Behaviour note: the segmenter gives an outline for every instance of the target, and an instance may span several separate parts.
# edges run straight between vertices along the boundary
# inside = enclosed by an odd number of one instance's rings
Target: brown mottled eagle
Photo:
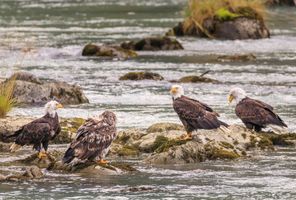
[[[78,129],[76,138],[70,145],[65,154],[63,158],[63,163],[69,163],[75,158],[81,161],[91,161],[95,160],[99,163],[108,163],[104,158],[107,153],[112,142],[116,136],[116,116],[113,112],[109,111],[105,111],[96,119],[88,118],[85,123]]]
[[[183,139],[192,139],[192,132],[199,129],[216,129],[221,126],[228,127],[228,125],[218,119],[219,115],[218,113],[213,111],[214,110],[204,103],[184,96],[184,91],[181,85],[174,85],[171,87],[170,94],[172,95],[173,103],[173,107],[175,111],[178,115],[186,130],[187,134]]]
[[[247,128],[253,130],[253,129],[257,132],[259,132],[263,129],[261,128],[265,128],[270,125],[272,129],[277,129],[271,125],[274,125],[280,127],[287,127],[287,126],[281,118],[274,112],[273,107],[265,103],[258,100],[253,99],[246,96],[246,92],[243,89],[239,88],[234,88],[230,90],[228,98],[229,103],[231,103],[234,99],[236,103],[235,114],[240,118]]]
[[[23,126],[12,135],[11,135],[6,138],[15,138],[14,142],[10,148],[11,152],[14,152],[20,148],[25,145],[33,145],[33,149],[39,152],[38,156],[40,159],[47,156],[46,152],[48,148],[49,141],[53,139],[60,133],[61,129],[59,124],[59,120],[58,115],[55,111],[59,108],[64,108],[61,104],[54,100],[49,102],[45,106],[45,112],[46,114],[42,117],[31,122]],[[42,149],[43,146],[44,152]]]

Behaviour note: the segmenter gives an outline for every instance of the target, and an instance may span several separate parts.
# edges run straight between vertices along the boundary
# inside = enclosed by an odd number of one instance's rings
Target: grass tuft
[[[16,105],[16,102],[14,98],[13,97],[13,93],[15,85],[15,79],[12,79],[8,81],[1,84],[0,87],[0,118],[1,118],[5,117],[10,110]]]

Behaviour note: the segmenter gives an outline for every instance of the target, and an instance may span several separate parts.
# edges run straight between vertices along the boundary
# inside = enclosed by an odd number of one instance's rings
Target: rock
[[[156,73],[150,72],[130,72],[120,77],[119,80],[155,80],[159,81],[165,79],[162,76]]]
[[[113,46],[103,45],[100,46],[92,44],[89,44],[85,46],[82,52],[82,56],[90,56],[105,57],[109,57],[122,59],[126,59],[137,56],[137,53],[132,50],[125,49],[121,47],[117,46]]]
[[[6,176],[5,176],[1,174],[0,175],[0,182],[6,180]]]
[[[0,86],[5,83],[9,81],[15,81],[13,97],[18,104],[44,104],[53,99],[57,100],[63,104],[72,104],[89,103],[89,101],[84,94],[80,87],[76,85],[71,85],[67,83],[53,80],[53,81],[40,80],[32,74],[25,72],[19,72],[9,77],[5,82],[0,84]]]
[[[266,4],[269,6],[274,6],[278,5],[283,6],[294,6],[296,5],[296,1],[294,0],[266,0]]]
[[[7,181],[17,181],[24,180],[35,179],[39,179],[43,177],[44,177],[44,175],[40,169],[36,166],[31,166],[29,167],[25,167],[24,170],[26,170],[22,173],[18,173],[11,175],[6,176],[4,180]]]
[[[176,82],[183,83],[219,83],[219,81],[214,79],[209,78],[202,76],[190,75],[192,76],[186,76],[181,78]]]
[[[189,36],[202,37],[220,39],[233,40],[250,39],[254,39],[269,38],[270,34],[268,28],[264,25],[263,19],[259,19],[247,17],[238,17],[231,20],[220,20],[215,18],[213,19],[208,19],[204,21],[203,26],[203,30],[199,29],[193,22],[185,29],[184,22],[179,24],[171,30],[168,34],[174,33],[174,35],[179,36]]]
[[[224,131],[219,129],[217,130],[205,130],[199,131],[197,135],[195,135],[192,141],[188,141],[183,143],[175,138],[174,141],[167,139],[159,148],[158,146],[158,151],[148,157],[145,161],[152,164],[179,164],[201,162],[206,160],[229,159],[235,159],[247,155],[247,151],[252,150],[273,150],[274,148],[272,142],[267,138],[257,134],[256,135],[249,131],[245,128],[237,125],[229,126],[229,132]],[[168,145],[169,142],[174,142],[174,145]]]
[[[0,142],[0,152],[6,152],[11,151],[9,149],[11,144],[7,143]]]
[[[72,140],[76,135],[77,129],[84,123],[84,119],[80,118],[73,118],[69,119],[61,118],[60,121],[61,127],[61,131],[59,135],[52,141],[52,143],[59,144],[70,143]],[[0,141],[5,142],[12,142],[13,138],[8,139],[7,140],[5,136],[13,134],[14,132],[24,125],[36,119],[37,118],[35,118],[15,116],[13,117],[0,118]],[[3,149],[7,149],[7,146],[3,145]],[[0,150],[1,148],[1,142],[0,144]]]
[[[270,36],[269,30],[267,28],[262,21],[261,21],[257,19],[251,19],[243,17],[236,19],[232,21],[216,22],[214,24],[214,31],[212,34],[215,38],[222,39],[234,40],[249,39],[254,39],[269,38]]]
[[[135,41],[125,42],[121,44],[121,47],[125,49],[139,51],[150,51],[169,50],[179,50],[184,49],[182,45],[175,39],[169,38],[171,37],[151,37],[149,38],[145,38],[138,41]]]
[[[232,62],[234,61],[243,62],[256,60],[256,56],[255,55],[251,53],[252,54],[237,55],[239,54],[233,55],[222,55],[217,57],[217,60],[223,62]]]
[[[171,123],[158,123],[154,124],[149,127],[148,126],[147,133],[162,132],[173,130],[184,130],[183,126],[181,124]]]

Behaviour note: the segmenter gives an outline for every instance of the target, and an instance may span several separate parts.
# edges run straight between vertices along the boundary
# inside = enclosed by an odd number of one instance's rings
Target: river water
[[[185,49],[181,51],[141,52],[138,58],[124,61],[118,60],[107,60],[81,57],[81,51],[84,45],[91,42],[98,43],[118,43],[123,41],[142,38],[146,36],[163,34],[182,19],[181,11],[185,3],[181,0],[47,0],[0,0],[0,77],[6,77],[19,70],[28,71],[46,79],[56,79],[80,85],[90,100],[90,104],[69,106],[59,112],[61,117],[88,117],[109,109],[115,111],[119,119],[119,129],[135,127],[145,128],[156,122],[179,122],[172,108],[169,94],[170,80],[178,79],[183,76],[198,74],[210,69],[209,77],[220,80],[222,84],[183,84],[187,95],[208,103],[221,114],[221,119],[229,123],[241,123],[234,114],[234,107],[227,104],[227,94],[230,88],[236,86],[244,88],[250,96],[271,104],[288,125],[291,131],[296,131],[296,8],[276,8],[268,11],[267,24],[273,36],[269,39],[237,41],[222,41],[191,38],[179,38]],[[110,199],[162,199],[189,198],[214,199],[292,199],[296,192],[295,164],[296,154],[293,149],[283,149],[267,155],[258,155],[255,159],[230,162],[208,162],[194,165],[157,167],[146,166],[135,160],[131,160],[140,171],[131,175],[104,177],[88,177],[77,175],[69,175],[47,173],[47,178],[34,182],[1,184],[0,198],[58,198],[71,197],[81,199],[99,198]],[[122,82],[117,79],[128,71],[146,70],[156,72],[165,77],[165,81]],[[248,62],[217,62],[216,55],[245,54],[252,53],[257,56],[257,60]],[[43,114],[43,107],[24,107],[14,109],[9,115],[38,116]],[[141,186],[148,188],[148,191],[138,192],[129,192],[130,187]],[[1,155],[2,160],[9,155]],[[26,48],[31,50],[25,53]]]

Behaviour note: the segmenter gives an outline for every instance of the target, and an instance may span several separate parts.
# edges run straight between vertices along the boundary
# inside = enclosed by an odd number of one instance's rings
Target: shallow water
[[[272,39],[237,41],[221,41],[190,38],[179,38],[185,49],[181,51],[149,52],[141,52],[140,57],[126,61],[114,60],[91,59],[80,56],[83,46],[89,42],[102,43],[117,43],[127,40],[162,34],[182,19],[180,12],[185,2],[180,0],[124,0],[120,1],[70,0],[66,1],[48,0],[12,0],[0,2],[0,77],[6,77],[18,70],[25,70],[47,79],[57,79],[81,85],[90,100],[90,104],[70,106],[60,111],[61,117],[88,117],[107,109],[115,111],[119,119],[119,128],[140,127],[145,128],[153,123],[162,121],[179,122],[171,106],[171,99],[167,92],[171,84],[168,80],[174,80],[186,75],[199,74],[211,69],[210,77],[220,80],[222,84],[184,84],[186,94],[190,96],[206,102],[221,114],[221,119],[230,123],[241,123],[234,114],[234,107],[227,105],[226,96],[230,88],[236,86],[243,87],[251,96],[271,104],[287,123],[291,131],[296,131],[296,65],[296,15],[295,8],[282,8],[269,11],[268,25],[272,33]],[[87,198],[96,197],[145,199],[152,198],[165,198],[169,199],[186,197],[190,198],[219,199],[291,199],[295,193],[294,161],[296,156],[292,149],[283,149],[275,153],[257,159],[235,162],[209,162],[196,165],[172,166],[165,170],[137,164],[141,173],[125,176],[114,177],[84,178],[74,175],[70,177],[64,175],[48,173],[46,180],[24,183],[9,183],[1,185],[0,197],[22,198],[24,193],[29,196],[64,197]],[[117,79],[127,71],[147,70],[159,73],[165,77],[165,81],[121,82]],[[250,62],[217,62],[215,56],[223,54],[235,54],[254,53],[258,59]],[[38,116],[42,115],[42,107],[15,108],[10,115]],[[124,191],[133,186],[142,186],[149,187],[151,191],[133,193]],[[28,48],[33,49],[27,53],[21,51]],[[0,154],[2,158],[8,157]]]

